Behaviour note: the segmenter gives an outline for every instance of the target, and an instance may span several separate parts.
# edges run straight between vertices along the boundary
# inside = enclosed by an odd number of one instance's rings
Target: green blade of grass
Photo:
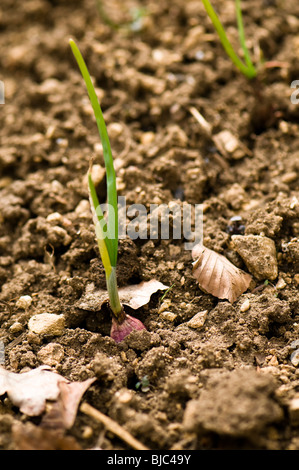
[[[248,49],[246,45],[245,34],[244,30],[242,14],[241,7],[241,1],[239,0],[235,0],[236,6],[236,13],[238,28],[241,47],[242,47],[244,54],[245,61],[247,65],[249,73],[252,74],[252,78],[256,75],[256,71],[254,66],[251,60],[250,55]]]
[[[117,201],[116,178],[109,138],[102,112],[89,72],[79,49],[74,41],[70,38],[69,42],[73,53],[77,62],[83,78],[85,82],[90,101],[93,109],[102,144],[106,171],[107,189],[108,215],[108,236],[105,240],[110,259],[111,265],[115,268],[117,263],[118,241],[118,208]],[[110,206],[113,210],[109,211]]]
[[[101,257],[105,271],[106,275],[109,276],[111,272],[111,265],[110,256],[109,252],[112,250],[111,244],[111,240],[106,236],[107,232],[107,225],[100,205],[98,199],[96,191],[91,175],[89,170],[88,177],[88,184],[90,203],[96,231],[96,236],[98,244]]]
[[[209,0],[201,0],[219,36],[221,42],[226,52],[232,61],[235,65],[245,76],[249,78],[253,78],[256,74],[254,69],[254,73],[247,65],[245,65],[235,52],[229,40],[228,39],[224,29],[218,17]]]

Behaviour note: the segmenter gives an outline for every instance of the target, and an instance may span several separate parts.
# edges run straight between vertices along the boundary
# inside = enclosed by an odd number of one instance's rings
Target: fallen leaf
[[[87,389],[97,378],[91,378],[81,382],[70,382],[66,379],[50,369],[48,366],[43,365],[28,372],[22,373],[16,373],[8,371],[0,366],[0,395],[7,394],[13,404],[19,408],[21,412],[29,416],[38,416],[45,412],[47,400],[52,401],[52,405],[43,417],[43,425],[54,428],[54,421],[56,429],[67,429],[72,426],[76,416],[78,406],[82,396]]]
[[[252,278],[250,274],[246,273],[231,263],[227,258],[220,254],[199,244],[193,248],[192,255],[193,259],[195,259],[192,272],[193,276],[197,281],[200,288],[216,297],[223,299],[228,299],[232,304],[240,295],[247,290],[251,282]]]
[[[130,307],[133,309],[137,309],[148,303],[152,295],[159,290],[167,290],[169,287],[156,280],[153,280],[134,285],[130,285],[118,289],[121,303]],[[100,310],[103,304],[109,300],[107,290],[96,289],[93,283],[90,283],[87,287],[84,295],[77,304],[77,307],[84,310],[96,311]]]
[[[119,289],[119,293],[121,301],[124,305],[127,305],[134,309],[137,309],[149,302],[152,295],[153,294],[160,290],[165,290],[169,288],[169,286],[167,286],[158,281],[153,279],[147,282],[143,282],[137,285],[132,285],[124,287]]]
[[[74,423],[76,417],[79,404],[82,397],[85,392],[96,379],[95,376],[82,382],[67,382],[61,381],[58,385],[60,390],[60,394],[58,398],[49,408],[42,421],[43,426],[49,428],[59,428],[70,429]]]
[[[15,373],[8,371],[1,367],[0,368],[0,395],[7,394],[13,404],[19,408],[21,412],[29,416],[39,416],[45,409],[46,400],[55,400],[58,398],[60,391],[58,384],[61,381],[65,381],[67,380],[57,374],[50,371],[51,369],[47,366],[41,366],[26,373]]]

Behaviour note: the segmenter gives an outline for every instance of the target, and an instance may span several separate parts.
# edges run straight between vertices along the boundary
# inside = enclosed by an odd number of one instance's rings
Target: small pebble
[[[91,171],[91,175],[95,186],[98,186],[104,178],[105,176],[105,168],[98,164],[94,164],[92,167]]]
[[[190,328],[197,329],[202,328],[206,320],[207,314],[208,314],[208,310],[204,310],[204,311],[199,312],[190,319],[187,323],[187,324]]]
[[[82,438],[85,439],[90,439],[93,435],[93,431],[92,427],[88,426],[85,426],[82,432]]]
[[[23,309],[25,310],[31,306],[32,301],[32,297],[28,295],[23,295],[25,296],[21,296],[16,303],[17,308]]]
[[[75,212],[78,216],[79,217],[90,219],[91,215],[90,204],[88,200],[82,199],[84,200],[81,200],[75,209]]]
[[[118,137],[123,134],[124,130],[123,125],[117,122],[113,122],[109,124],[108,125],[108,133],[110,138],[113,139],[117,138]]]
[[[127,404],[132,401],[133,396],[130,390],[121,390],[117,392],[116,392],[115,396],[119,402],[119,403],[126,404]]]
[[[59,223],[63,222],[63,217],[60,213],[56,212],[52,212],[54,213],[49,214],[46,219],[48,222],[52,222]]]
[[[243,147],[240,142],[231,132],[227,130],[223,130],[215,136],[216,141],[220,144],[221,148],[224,148],[227,153],[234,159],[240,159],[244,157],[245,156],[245,152]]]
[[[276,289],[277,289],[281,290],[285,288],[287,284],[286,283],[284,279],[283,278],[279,278],[278,282],[276,284]]]
[[[178,316],[174,313],[169,311],[164,311],[160,313],[160,318],[171,322],[175,321],[175,320],[177,317]]]
[[[142,134],[140,139],[142,144],[144,145],[148,145],[152,143],[154,141],[155,137],[155,136],[154,132],[147,131],[149,132],[145,132]]]
[[[23,327],[23,325],[19,322],[14,322],[10,327],[10,329],[9,327],[11,333],[17,333],[21,331],[22,331]]]
[[[29,330],[36,334],[43,335],[58,336],[63,334],[65,326],[65,320],[63,315],[59,315],[47,313],[42,313],[32,316],[29,321],[28,326]]]
[[[291,358],[290,358],[293,365],[296,367],[299,365],[299,349],[297,349],[291,354]]]
[[[159,308],[158,311],[159,315],[160,314],[165,311],[168,310],[171,304],[171,300],[170,299],[166,299],[166,301],[165,299]]]
[[[246,299],[241,306],[240,309],[241,312],[245,312],[249,310],[251,305],[250,306],[250,302],[249,299]]]
[[[270,366],[278,366],[279,364],[276,356],[272,356],[269,361],[268,364]]]
[[[292,172],[286,173],[282,176],[281,181],[286,184],[292,183],[298,179],[298,174],[294,171]]]

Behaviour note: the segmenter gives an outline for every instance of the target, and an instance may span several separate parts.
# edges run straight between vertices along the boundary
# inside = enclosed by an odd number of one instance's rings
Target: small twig
[[[10,314],[11,312],[12,314],[12,309],[11,305],[7,302],[2,300],[0,300],[0,303],[3,304],[8,308]]]
[[[221,157],[229,158],[227,153],[217,138],[213,135],[211,126],[206,120],[203,116],[196,108],[192,106],[188,109],[200,126],[201,130],[207,139],[208,138],[215,145],[220,155],[214,154],[214,157],[222,167],[223,169],[227,170],[229,167],[226,161]]]
[[[100,422],[105,426],[107,430],[108,430],[127,443],[128,445],[137,450],[150,450],[136,439],[127,431],[121,426],[116,422],[109,417],[105,415],[98,410],[86,403],[83,403],[80,408],[81,411],[86,414]]]

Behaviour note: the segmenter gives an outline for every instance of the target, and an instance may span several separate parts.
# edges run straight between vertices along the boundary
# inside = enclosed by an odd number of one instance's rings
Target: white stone
[[[290,357],[292,364],[296,367],[298,367],[299,363],[299,349],[296,349],[291,355],[291,359]]]
[[[175,320],[177,317],[178,316],[174,313],[170,311],[164,311],[160,313],[160,318],[171,322],[175,321]]]
[[[241,312],[245,312],[249,310],[250,308],[250,303],[249,299],[246,299],[241,306],[240,309]]]
[[[50,313],[40,313],[42,314],[37,314],[31,317],[28,323],[28,327],[31,332],[41,335],[58,336],[63,334],[65,326],[65,320],[63,315],[52,314]]]
[[[30,306],[32,302],[32,297],[28,295],[23,295],[25,296],[21,296],[16,303],[17,308],[23,309],[25,310],[30,307]]]
[[[10,332],[13,333],[17,333],[21,331],[22,331],[23,327],[23,325],[19,322],[14,322],[10,327]]]
[[[202,328],[205,322],[208,312],[208,310],[204,310],[199,312],[190,319],[187,323],[187,324],[190,328],[197,329]]]

